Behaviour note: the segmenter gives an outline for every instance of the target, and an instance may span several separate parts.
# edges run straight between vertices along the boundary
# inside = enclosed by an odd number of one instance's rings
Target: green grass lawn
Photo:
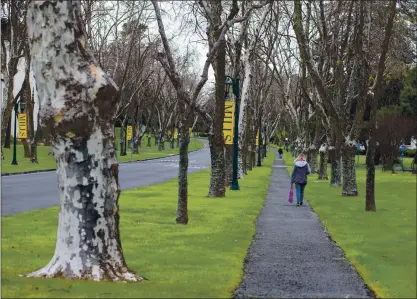
[[[30,159],[24,157],[24,152],[23,145],[19,144],[17,146],[17,157],[18,165],[11,165],[13,154],[12,149],[3,149],[4,159],[1,163],[1,173],[13,173],[38,170],[53,169],[57,166],[54,158],[52,155],[48,155],[50,150],[50,146],[38,146],[38,164],[34,164],[30,163]],[[149,159],[154,158],[159,158],[177,154],[180,152],[175,143],[175,149],[169,149],[169,142],[165,142],[165,151],[158,151],[158,146],[155,146],[154,138],[152,138],[151,147],[147,147],[147,139],[144,137],[142,141],[142,146],[139,150],[139,154],[131,154],[131,148],[127,149],[127,156],[120,156],[120,144],[116,145],[118,149],[117,154],[117,158],[119,162],[124,162]],[[189,151],[194,151],[203,148],[204,144],[200,140],[191,139],[189,146]]]
[[[377,213],[365,212],[365,170],[361,167],[357,172],[357,179],[360,195],[356,197],[341,197],[341,188],[330,187],[328,181],[318,181],[316,175],[310,175],[308,184],[306,188],[306,198],[325,226],[333,239],[344,251],[348,259],[356,268],[367,284],[382,298],[416,298],[416,176],[409,172],[393,174],[389,171],[385,172],[378,170],[376,174],[376,201]],[[288,165],[292,165],[293,159],[289,153],[285,153],[284,158]],[[292,172],[292,166],[287,171]]]
[[[206,298],[222,298],[231,297],[234,289],[239,285],[243,272],[243,263],[255,231],[255,220],[263,206],[269,183],[274,156],[271,151],[261,167],[256,168],[240,181],[240,191],[227,191],[226,198],[208,198],[209,169],[189,175],[189,224],[185,226],[175,224],[177,197],[177,179],[161,184],[129,191],[123,191],[120,199],[122,244],[127,264],[137,273],[149,279],[140,283],[128,283],[92,282],[76,280],[23,278],[18,274],[26,274],[47,264],[52,257],[55,245],[58,211],[57,207],[23,213],[2,218],[2,297],[41,297],[128,298],[150,297],[157,298],[167,297],[176,298],[195,297]]]

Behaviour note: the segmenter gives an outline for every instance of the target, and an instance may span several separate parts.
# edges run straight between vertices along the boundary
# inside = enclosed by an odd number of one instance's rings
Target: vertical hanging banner
[[[256,145],[259,145],[259,131],[258,129],[256,136]]]
[[[230,101],[229,102],[225,102],[225,113],[223,127],[223,131],[225,143],[227,145],[232,145],[233,143],[234,123],[234,121],[235,103]]]
[[[133,131],[133,127],[128,125],[126,130],[127,138],[128,142],[130,140],[132,140]]]
[[[18,115],[18,130],[19,128],[18,134],[18,138],[21,139],[26,139],[27,137],[27,118],[26,113],[21,113],[19,114]]]
[[[178,137],[178,130],[176,127],[174,130],[174,139],[177,139]]]

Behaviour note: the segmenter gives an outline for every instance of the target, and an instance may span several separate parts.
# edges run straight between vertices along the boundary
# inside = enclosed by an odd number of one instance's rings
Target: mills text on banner
[[[231,145],[233,144],[234,124],[234,120],[235,104],[236,103],[228,101],[230,102],[225,102],[225,113],[223,127],[223,131],[225,143],[227,145]]]
[[[21,139],[26,139],[27,137],[27,118],[26,113],[21,113],[19,114],[18,115],[18,127],[19,129],[18,134],[18,138]]]

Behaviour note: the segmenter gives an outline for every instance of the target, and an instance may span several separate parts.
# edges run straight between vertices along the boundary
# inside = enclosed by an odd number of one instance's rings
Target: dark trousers
[[[300,184],[296,183],[295,186],[296,184],[296,190],[297,204],[302,204],[304,199],[304,191],[306,184]]]

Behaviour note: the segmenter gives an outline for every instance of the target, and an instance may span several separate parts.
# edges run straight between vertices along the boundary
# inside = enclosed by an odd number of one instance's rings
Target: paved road
[[[45,208],[59,204],[57,181],[56,172],[45,172],[7,176],[2,176],[1,209],[1,216],[5,216],[20,213],[26,211]],[[119,178],[121,190],[129,189],[163,182],[178,176],[178,155],[159,159],[140,162],[120,164]],[[189,154],[189,172],[195,172],[210,167],[210,159],[208,143],[205,139],[201,141],[205,143],[205,148]]]
[[[342,251],[328,236],[316,213],[314,213],[306,200],[303,207],[295,207],[296,198],[292,204],[287,202],[290,183],[288,174],[282,160],[277,159],[274,164],[271,180],[266,203],[257,221],[257,232],[250,247],[245,265],[245,272],[242,283],[235,292],[235,298],[360,298],[369,297],[369,293],[362,280],[348,261],[344,257]],[[307,184],[306,193],[307,200],[309,191]]]

